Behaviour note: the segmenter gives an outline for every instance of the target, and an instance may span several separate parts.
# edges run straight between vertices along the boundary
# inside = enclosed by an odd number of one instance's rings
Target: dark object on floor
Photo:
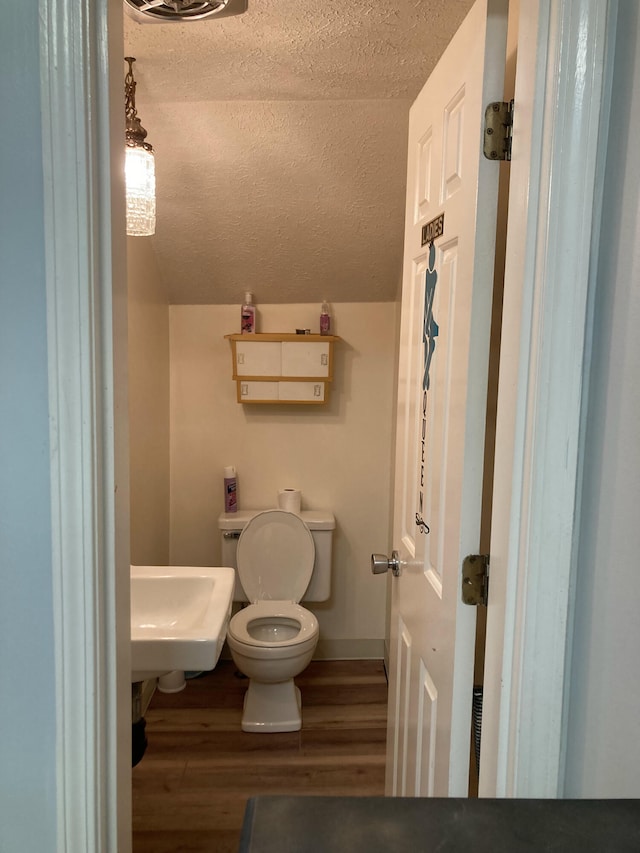
[[[422,798],[265,796],[250,799],[246,809],[239,851],[243,853],[385,853],[395,852],[446,853],[565,853],[636,853],[640,848],[640,800],[578,800],[438,799]]]
[[[138,721],[132,724],[132,767],[135,767],[143,758],[147,745],[147,739],[145,735],[145,728],[146,724],[144,718],[140,718]]]

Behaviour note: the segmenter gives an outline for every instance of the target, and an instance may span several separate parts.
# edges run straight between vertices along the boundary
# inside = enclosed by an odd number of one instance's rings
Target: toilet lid
[[[242,530],[237,547],[237,568],[242,587],[250,601],[271,600],[299,602],[310,583],[315,557],[315,548],[311,532],[298,516],[282,510],[268,510],[255,515]]]

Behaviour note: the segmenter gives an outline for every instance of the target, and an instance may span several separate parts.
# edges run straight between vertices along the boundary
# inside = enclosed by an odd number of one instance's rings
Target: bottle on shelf
[[[320,321],[320,335],[329,335],[331,332],[331,319],[329,306],[327,302],[323,301],[321,308]]]
[[[251,334],[256,332],[256,309],[253,303],[253,294],[250,292],[245,292],[245,299],[241,309],[241,333],[246,334]]]

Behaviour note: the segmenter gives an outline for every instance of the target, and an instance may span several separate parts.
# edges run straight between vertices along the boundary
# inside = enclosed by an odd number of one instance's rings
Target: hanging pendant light
[[[136,110],[135,101],[136,84],[133,74],[134,57],[124,57],[129,67],[125,80],[126,151],[125,162],[126,204],[126,230],[128,236],[152,236],[155,232],[156,205],[155,194],[155,166],[152,146],[146,140],[147,132],[142,126]]]

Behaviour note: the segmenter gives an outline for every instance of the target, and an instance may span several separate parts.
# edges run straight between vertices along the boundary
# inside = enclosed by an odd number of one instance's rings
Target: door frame
[[[529,0],[521,5],[516,110],[507,260],[507,284],[496,463],[491,603],[488,615],[481,791],[482,795],[555,796],[561,793],[567,639],[579,491],[581,394],[588,345],[591,239],[598,223],[603,154],[593,150],[607,112],[605,92],[613,53],[611,41],[616,0]],[[58,851],[130,851],[130,813],[128,469],[126,386],[126,262],[121,141],[123,136],[121,57],[123,12],[120,0],[41,0],[40,48],[42,89],[51,421],[56,686]],[[550,482],[560,489],[563,502],[541,500]],[[555,425],[570,423],[570,435],[560,442]],[[584,109],[566,113],[565,109],[577,97]],[[552,657],[541,663],[540,642]],[[575,64],[579,42],[582,67]],[[558,545],[550,548],[549,529]]]
[[[520,4],[502,334],[499,380],[483,706],[482,751],[479,785],[480,796],[562,797],[564,778],[564,748],[571,648],[572,583],[577,552],[583,430],[592,320],[591,302],[594,291],[614,49],[617,0],[529,0]]]
[[[57,850],[61,853],[128,853],[131,849],[131,750],[129,568],[126,263],[124,193],[123,10],[121,0],[40,0],[40,57],[49,392],[53,610],[56,699],[56,776]]]

